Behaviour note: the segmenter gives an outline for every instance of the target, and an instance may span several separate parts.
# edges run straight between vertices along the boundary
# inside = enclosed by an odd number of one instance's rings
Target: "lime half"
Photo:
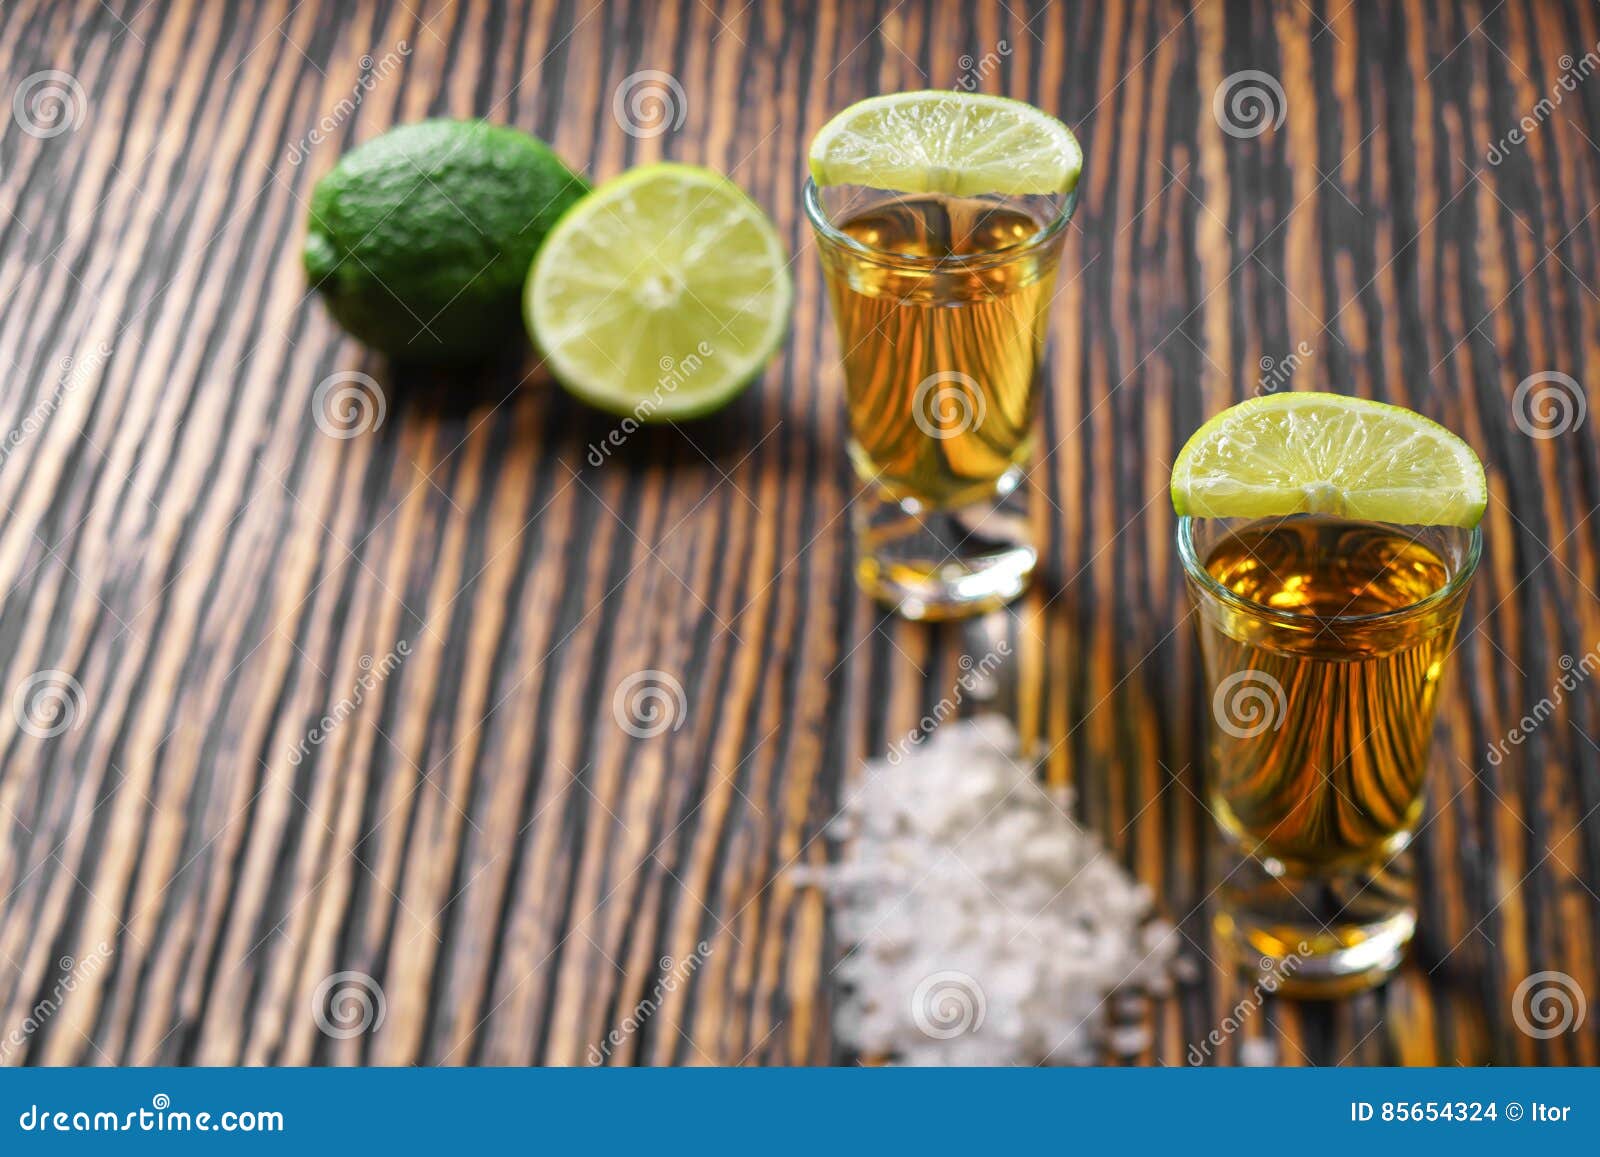
[[[707,169],[666,162],[639,168],[605,183],[570,208],[547,237],[530,272],[524,297],[525,317],[532,337],[563,387],[593,406],[643,422],[661,422],[703,415],[726,404],[759,374],[787,330],[792,292],[785,251],[768,217],[733,182]]]
[[[811,176],[818,186],[856,184],[903,192],[969,196],[987,193],[1010,195],[1067,193],[1075,189],[1084,159],[1078,141],[1063,123],[1029,104],[1009,98],[947,90],[930,90],[873,97],[849,106],[829,121],[813,139],[809,157]]]
[[[1227,409],[1204,424],[1181,450],[1173,467],[1171,493],[1177,514],[1201,517],[1268,517],[1310,512],[1392,523],[1473,527],[1480,521],[1488,501],[1485,473],[1476,453],[1460,438],[1438,424],[1406,408],[1328,393],[1290,392],[1254,398]]]

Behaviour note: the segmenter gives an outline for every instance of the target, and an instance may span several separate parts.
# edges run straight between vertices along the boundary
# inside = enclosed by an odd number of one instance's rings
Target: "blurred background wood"
[[[1287,1063],[1600,1063],[1600,1017],[1545,1040],[1518,1030],[1512,997],[1530,973],[1557,969],[1600,998],[1594,938],[1600,913],[1600,725],[1594,688],[1581,686],[1496,765],[1486,755],[1600,638],[1600,468],[1594,423],[1535,439],[1514,421],[1513,390],[1530,374],[1600,365],[1600,83],[1581,69],[1600,38],[1594,5],[1550,2],[960,3],[925,0],[385,3],[2,0],[0,46],[7,105],[24,85],[52,84],[65,104],[51,125],[0,130],[0,425],[12,432],[0,470],[0,687],[9,701],[40,671],[68,688],[71,725],[43,738],[0,716],[0,1033],[20,1029],[67,975],[74,988],[3,1056],[10,1063],[585,1063],[815,1063],[844,1058],[829,1034],[831,942],[820,899],[787,883],[784,868],[828,854],[818,835],[851,775],[953,688],[971,635],[886,619],[853,592],[838,357],[798,199],[808,138],[832,111],[876,91],[956,84],[1017,95],[1062,115],[1086,145],[1085,197],[1067,245],[1037,469],[1046,581],[999,626],[1017,642],[1021,715],[1090,824],[1180,924],[1196,977],[1153,1013],[1151,1062],[1179,1063],[1249,992],[1215,957],[1203,906],[1202,702],[1165,488],[1172,454],[1206,414],[1267,385],[1341,390],[1410,404],[1463,432],[1486,457],[1492,485],[1487,542],[1440,723],[1432,804],[1421,840],[1425,917],[1411,967],[1383,992],[1327,1006],[1273,1002],[1216,1056],[1231,1064],[1248,1037]],[[645,433],[591,461],[613,423],[567,400],[526,356],[473,380],[394,373],[341,334],[306,291],[298,255],[310,187],[348,145],[424,115],[480,115],[535,131],[596,178],[664,157],[727,170],[772,214],[795,254],[795,330],[763,382],[715,420]],[[311,418],[317,384],[349,371],[375,377],[387,403],[381,426],[355,439],[328,437]],[[312,1008],[325,977],[367,973],[383,991],[382,1024],[345,1040],[319,1030]],[[681,91],[682,126],[633,136],[612,115],[617,87],[643,69],[669,74]],[[1227,78],[1249,69],[1275,77],[1284,95],[1259,136],[1223,133],[1212,100]],[[684,692],[668,730],[640,739],[616,724],[616,688],[641,670]],[[605,1038],[692,956],[697,964],[636,1031]],[[375,671],[358,711],[309,743]],[[1527,116],[1536,125],[1491,164],[1491,147]]]

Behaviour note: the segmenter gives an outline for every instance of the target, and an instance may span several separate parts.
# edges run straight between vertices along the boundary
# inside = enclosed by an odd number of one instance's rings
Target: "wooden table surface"
[[[1547,1039],[1518,1030],[1512,999],[1530,974],[1556,970],[1600,1001],[1600,718],[1594,686],[1559,682],[1600,640],[1600,462],[1594,421],[1534,411],[1600,366],[1600,86],[1595,6],[1552,2],[1004,3],[691,0],[657,3],[2,0],[0,156],[0,590],[0,827],[0,1031],[6,1063],[580,1063],[671,971],[696,966],[608,1057],[619,1063],[816,1063],[849,1059],[832,1038],[830,972],[839,955],[821,899],[784,873],[829,855],[819,833],[853,776],[953,688],[978,634],[888,619],[855,594],[838,354],[799,200],[807,140],[831,112],[871,92],[960,84],[1024,97],[1064,117],[1087,151],[1083,201],[1066,245],[1036,469],[1044,580],[1013,613],[990,623],[1017,647],[1003,701],[1077,790],[1077,811],[1177,921],[1196,975],[1153,1011],[1150,1062],[1177,1063],[1249,993],[1217,957],[1200,857],[1212,824],[1198,798],[1206,710],[1165,489],[1173,452],[1206,415],[1267,385],[1340,390],[1415,406],[1465,434],[1490,470],[1486,545],[1443,704],[1420,861],[1425,915],[1410,967],[1384,991],[1334,1004],[1269,1003],[1217,1052],[1230,1064],[1244,1039],[1273,1038],[1284,1064],[1600,1062],[1600,1014]],[[597,179],[664,157],[726,170],[771,213],[794,256],[794,331],[764,379],[724,415],[590,454],[614,425],[563,396],[527,354],[473,378],[397,373],[341,333],[307,291],[299,257],[309,190],[343,150],[398,123],[435,115],[480,115],[536,132]],[[384,1019],[350,1037],[323,1031],[312,1008],[340,972],[369,976]],[[319,398],[368,374],[385,405],[355,437],[330,436],[314,418]],[[627,132],[613,112],[618,86],[649,69],[682,121]],[[665,694],[657,724],[623,729],[613,706],[644,673]],[[1247,81],[1274,103],[1253,127],[1214,101]],[[1526,740],[1488,752],[1544,700]]]

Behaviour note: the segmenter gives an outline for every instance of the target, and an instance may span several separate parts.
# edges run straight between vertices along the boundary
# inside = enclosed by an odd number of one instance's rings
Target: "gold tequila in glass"
[[[819,247],[841,348],[853,464],[866,489],[851,506],[858,538],[857,578],[866,592],[911,618],[951,618],[994,609],[1025,591],[1038,557],[1027,528],[1025,472],[1032,449],[1050,300],[1063,238],[1076,196],[970,197],[894,193],[854,186],[818,188],[808,180],[804,201]]]
[[[1210,711],[1211,763],[1207,800],[1227,843],[1217,926],[1247,960],[1276,974],[1291,993],[1335,995],[1381,981],[1398,964],[1415,928],[1416,914],[1407,849],[1422,813],[1436,699],[1482,542],[1478,530],[1394,525],[1298,514],[1259,521],[1180,519],[1179,548],[1197,617]]]

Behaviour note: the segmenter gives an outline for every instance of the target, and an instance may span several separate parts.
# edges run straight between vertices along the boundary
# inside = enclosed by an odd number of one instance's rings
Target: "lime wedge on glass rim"
[[[603,410],[645,423],[698,417],[724,406],[759,374],[787,332],[792,291],[787,255],[769,218],[736,184],[711,170],[676,162],[638,167],[603,184],[570,207],[547,236],[530,271],[524,294],[524,313],[530,335],[560,383],[573,395]]]
[[[1182,449],[1173,466],[1170,494],[1179,516],[1257,518],[1309,513],[1400,524],[1476,527],[1488,502],[1486,480],[1480,459],[1460,437],[1422,415],[1398,406],[1328,393],[1288,392],[1249,399],[1220,413],[1201,426]]]
[[[1003,97],[949,90],[927,90],[873,97],[849,106],[830,120],[814,137],[809,154],[810,173],[816,186],[861,185],[907,193],[935,193],[953,196],[1055,194],[1070,193],[1076,186],[1083,162],[1081,147],[1071,131],[1057,119],[1027,103]]]

